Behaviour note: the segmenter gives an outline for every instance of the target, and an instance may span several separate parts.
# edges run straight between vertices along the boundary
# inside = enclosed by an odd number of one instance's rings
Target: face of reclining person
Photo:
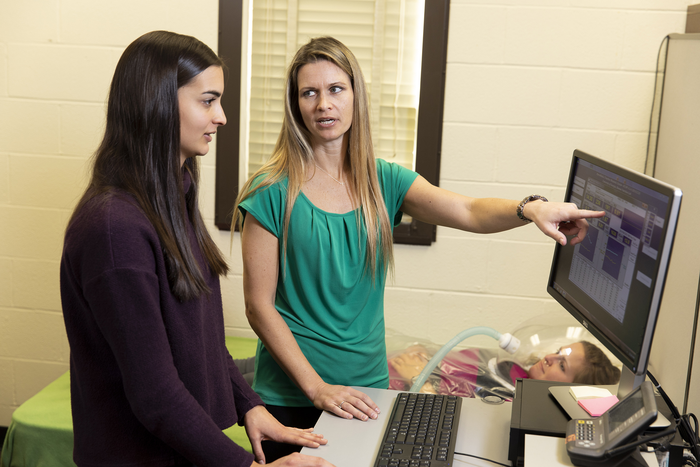
[[[584,346],[580,343],[575,343],[568,346],[563,347],[555,353],[547,355],[528,370],[528,375],[532,379],[571,383],[586,364]]]

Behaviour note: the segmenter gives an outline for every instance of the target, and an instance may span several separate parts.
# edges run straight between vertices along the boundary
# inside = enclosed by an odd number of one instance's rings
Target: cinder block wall
[[[571,152],[577,147],[638,169],[643,168],[657,49],[665,34],[684,31],[686,6],[693,0],[453,0],[451,9],[441,186],[467,195],[521,198],[533,192],[561,200]],[[0,426],[9,424],[13,410],[68,368],[69,351],[62,322],[57,272],[64,228],[73,206],[85,185],[89,158],[102,136],[106,92],[116,62],[127,43],[148,30],[165,29],[193,35],[215,48],[217,41],[217,0],[40,0],[22,1],[0,0]],[[389,328],[443,343],[459,331],[478,323],[509,332],[522,322],[545,313],[552,317],[563,315],[544,290],[553,245],[531,226],[494,236],[479,236],[438,228],[438,241],[431,247],[396,246],[396,279],[386,292],[386,321]],[[235,235],[231,252],[232,275],[222,283],[227,330],[230,335],[253,336],[242,311],[240,243]],[[213,150],[203,160],[203,210],[210,226],[213,220],[215,155]],[[229,252],[230,236],[211,227],[224,252]]]
[[[101,138],[104,122],[104,105],[114,68],[125,46],[143,33],[157,29],[166,29],[196,36],[215,49],[217,45],[218,0],[128,0],[116,2],[104,0],[0,0],[0,426],[8,426],[14,409],[68,369],[69,351],[61,313],[58,272],[64,229],[73,207],[85,187],[89,167],[88,160]],[[214,156],[204,161],[208,174],[213,174]]]
[[[507,197],[517,200],[535,192],[561,202],[573,150],[577,148],[641,171],[644,166],[658,48],[666,34],[685,31],[686,1],[584,0],[504,0],[498,1],[456,0],[451,3],[441,178],[441,186],[465,195]],[[543,315],[565,319],[569,317],[545,292],[554,244],[531,225],[502,234],[481,236],[438,227],[438,241],[431,247],[398,246],[396,282],[387,290],[387,326],[443,343],[463,329],[476,325],[489,325],[503,332],[515,330],[519,324]]]

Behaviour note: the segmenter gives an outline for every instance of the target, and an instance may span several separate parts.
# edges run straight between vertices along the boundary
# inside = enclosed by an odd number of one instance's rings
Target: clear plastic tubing
[[[427,363],[410,388],[410,392],[419,392],[434,369],[442,360],[457,344],[470,337],[477,335],[487,335],[499,341],[499,346],[511,354],[516,352],[520,344],[518,339],[508,333],[502,334],[492,328],[483,326],[477,326],[462,331],[442,347],[436,353]]]

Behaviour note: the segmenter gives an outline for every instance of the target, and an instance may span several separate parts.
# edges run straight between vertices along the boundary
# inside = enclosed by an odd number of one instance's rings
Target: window
[[[422,45],[424,0],[356,0],[345,2],[333,2],[314,0],[253,0],[252,5],[251,63],[250,70],[250,108],[248,150],[248,177],[255,173],[271,155],[282,126],[284,111],[284,91],[286,70],[296,51],[312,37],[332,35],[351,49],[357,58],[366,80],[370,102],[375,155],[413,170]]]
[[[447,23],[449,15],[449,0],[441,0],[437,9],[435,1],[426,2],[423,26],[420,96],[405,92],[407,79],[418,74],[404,57],[411,56],[416,45],[398,38],[400,29],[419,27],[418,15],[402,14],[401,9],[413,5],[410,1],[370,0],[336,3],[349,10],[337,16],[344,18],[341,23],[328,25],[326,21],[319,21],[316,15],[318,3],[311,0],[257,0],[254,13],[255,22],[252,42],[251,81],[270,86],[251,86],[249,149],[248,169],[239,159],[240,126],[240,94],[231,90],[241,89],[241,28],[230,27],[242,24],[242,1],[220,0],[219,53],[229,66],[227,89],[223,101],[229,120],[227,125],[219,129],[217,139],[216,211],[215,224],[222,230],[230,229],[231,210],[237,194],[242,166],[245,177],[256,170],[271,153],[281,125],[285,70],[294,53],[310,37],[332,34],[351,48],[360,62],[370,90],[371,107],[375,109],[373,127],[376,155],[415,169],[433,184],[438,185],[447,39]],[[435,227],[409,220],[395,229],[395,242],[400,243],[429,244],[435,239]],[[288,36],[302,37],[300,41],[287,41]],[[417,100],[419,110],[416,122],[415,105]],[[372,39],[377,34],[382,34],[382,39]],[[375,20],[378,11],[383,19]],[[416,155],[413,161],[414,146]]]

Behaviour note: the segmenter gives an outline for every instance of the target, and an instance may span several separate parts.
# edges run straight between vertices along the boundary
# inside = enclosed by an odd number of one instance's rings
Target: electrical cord
[[[684,466],[699,467],[698,460],[700,457],[700,440],[698,437],[699,423],[697,417],[693,414],[680,415],[680,413],[651,372],[647,371],[648,376],[664,400],[671,412],[675,422],[673,427],[653,435],[637,439],[637,440],[606,452],[605,457],[610,458],[653,440],[665,437],[672,437],[677,428],[683,439],[689,444],[690,457],[684,457]],[[496,461],[471,454],[454,451],[454,454],[481,460],[505,467],[510,467],[509,465]],[[668,443],[664,442],[660,444],[662,447]]]
[[[667,34],[660,44],[657,56],[654,85],[654,93],[652,101],[652,109],[650,114],[649,129],[647,145],[647,152],[645,160],[645,172],[648,173],[649,156],[651,149],[651,136],[653,132],[654,112],[656,105],[658,83],[661,54],[665,44],[670,38]],[[653,176],[655,172],[655,156],[654,158],[654,165],[651,174]]]
[[[647,371],[647,375],[654,385],[664,400],[669,409],[678,429],[678,431],[684,441],[689,444],[688,448],[694,459],[693,465],[697,466],[700,459],[700,440],[698,437],[698,418],[692,413],[681,415],[677,408],[655,378],[651,372]]]
[[[687,450],[684,451],[683,460],[683,466],[698,467],[698,463],[697,461],[691,452]]]
[[[675,426],[661,432],[653,434],[648,436],[640,437],[636,440],[632,442],[618,447],[613,449],[607,450],[604,455],[606,459],[612,458],[620,454],[631,451],[633,449],[650,441],[674,434],[676,430]]]
[[[469,457],[481,460],[488,462],[505,467],[511,467],[510,465],[506,464],[486,458],[470,454],[458,452],[455,451],[454,454],[466,457]]]
[[[700,439],[698,439],[698,418],[692,413],[681,416],[681,426],[683,430],[680,435],[691,445],[690,451],[694,458],[695,465],[697,466],[700,459]],[[687,433],[688,439],[685,438],[683,431]],[[693,427],[690,426],[691,419],[693,422]]]
[[[647,448],[652,450],[646,452],[664,452],[669,450],[670,444],[675,436],[676,435],[677,425],[674,424],[672,431],[668,435],[662,439],[658,441],[650,442],[647,443]]]

